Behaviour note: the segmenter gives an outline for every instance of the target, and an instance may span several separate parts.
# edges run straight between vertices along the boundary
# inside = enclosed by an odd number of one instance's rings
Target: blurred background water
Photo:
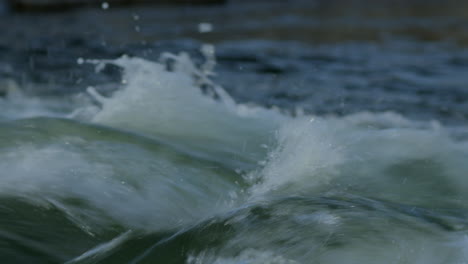
[[[214,5],[116,5],[104,10],[99,2],[92,2],[89,8],[70,9],[64,12],[9,12],[0,17],[2,28],[0,43],[0,77],[20,82],[26,92],[44,96],[76,93],[97,82],[112,82],[112,74],[93,76],[91,66],[76,67],[77,58],[113,58],[124,54],[154,59],[163,51],[189,51],[196,57],[200,43],[215,43],[219,63],[217,81],[237,99],[243,102],[253,102],[268,106],[275,105],[285,109],[300,107],[311,113],[328,114],[342,114],[366,110],[379,111],[391,110],[416,118],[440,120],[444,122],[463,122],[467,116],[466,72],[468,65],[468,54],[466,48],[468,41],[466,3],[457,1],[360,1],[235,1]],[[198,29],[200,23],[210,23],[214,29],[202,35]]]

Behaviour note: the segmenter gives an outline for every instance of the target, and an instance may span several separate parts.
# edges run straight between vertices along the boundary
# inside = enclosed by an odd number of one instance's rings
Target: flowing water
[[[214,46],[187,39],[157,41],[155,45],[125,46],[107,44],[89,52],[93,39],[85,40],[84,49],[45,41],[35,49],[10,46],[5,38],[0,68],[3,96],[0,100],[0,263],[184,263],[191,264],[214,263],[321,263],[386,263],[457,264],[468,263],[468,127],[465,122],[468,115],[468,54],[462,43],[408,39],[400,35],[382,40],[323,42],[236,39],[214,40]],[[279,18],[280,25],[296,28],[307,23],[292,16]],[[253,21],[241,25],[263,31],[272,21],[258,25]],[[83,11],[80,25],[87,23],[88,11]],[[234,29],[225,28],[227,39]],[[407,23],[413,25],[422,22],[416,19]],[[34,33],[27,33],[27,38],[35,39]]]

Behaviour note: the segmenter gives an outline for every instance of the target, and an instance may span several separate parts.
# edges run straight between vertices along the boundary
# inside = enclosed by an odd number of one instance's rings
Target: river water
[[[10,14],[0,17],[3,34],[0,45],[0,263],[237,263],[324,263],[394,263],[455,264],[468,263],[468,123],[468,64],[467,17],[456,9],[418,8],[407,5],[386,6],[376,5],[339,6],[298,1],[293,4],[271,3],[230,4],[226,6],[189,8],[136,7],[78,10],[60,14]]]

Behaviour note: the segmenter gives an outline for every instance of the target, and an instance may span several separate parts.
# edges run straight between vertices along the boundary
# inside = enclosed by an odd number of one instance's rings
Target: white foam
[[[242,220],[237,223],[230,222],[232,230],[238,231],[227,240],[216,247],[191,255],[187,261],[188,264],[205,263],[317,263],[330,264],[351,263],[355,264],[388,263],[438,264],[447,263],[467,263],[466,232],[446,232],[434,227],[434,225],[417,218],[355,208],[337,208],[331,209],[325,206],[317,206],[313,204],[291,203],[283,206],[273,207],[260,217],[251,216],[246,220]]]
[[[312,121],[309,116],[301,119],[288,122],[282,126],[277,134],[278,147],[270,153],[267,163],[261,170],[253,173],[252,178],[262,181],[261,183],[253,187],[255,196],[267,192],[275,191],[280,188],[287,193],[287,189],[304,188],[306,184],[308,187],[325,185],[329,182],[330,178],[337,174],[335,167],[343,162],[343,155],[340,150],[340,146],[333,136],[333,127],[328,123],[317,118]]]
[[[239,256],[233,257],[218,257],[205,253],[203,253],[197,256],[189,256],[186,262],[188,264],[203,264],[207,263],[214,264],[230,264],[249,263],[278,264],[298,264],[298,262],[286,258],[271,251],[266,250],[264,251],[252,249],[246,249],[239,254]]]

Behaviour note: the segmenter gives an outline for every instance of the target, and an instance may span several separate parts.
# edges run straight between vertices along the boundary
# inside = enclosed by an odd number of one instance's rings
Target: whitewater
[[[323,264],[350,263],[368,263],[457,264],[468,263],[468,177],[468,127],[444,125],[437,121],[416,120],[391,111],[381,112],[362,111],[343,115],[320,115],[236,102],[214,79],[215,73],[214,46],[203,45],[204,63],[195,63],[187,53],[163,53],[158,61],[129,56],[106,60],[78,59],[77,67],[92,63],[98,72],[112,64],[121,70],[120,85],[111,95],[102,95],[98,85],[89,88],[65,108],[57,102],[25,96],[12,83],[7,97],[1,99],[0,148],[0,253],[3,263],[183,263],[191,264],[213,263],[318,263]]]

